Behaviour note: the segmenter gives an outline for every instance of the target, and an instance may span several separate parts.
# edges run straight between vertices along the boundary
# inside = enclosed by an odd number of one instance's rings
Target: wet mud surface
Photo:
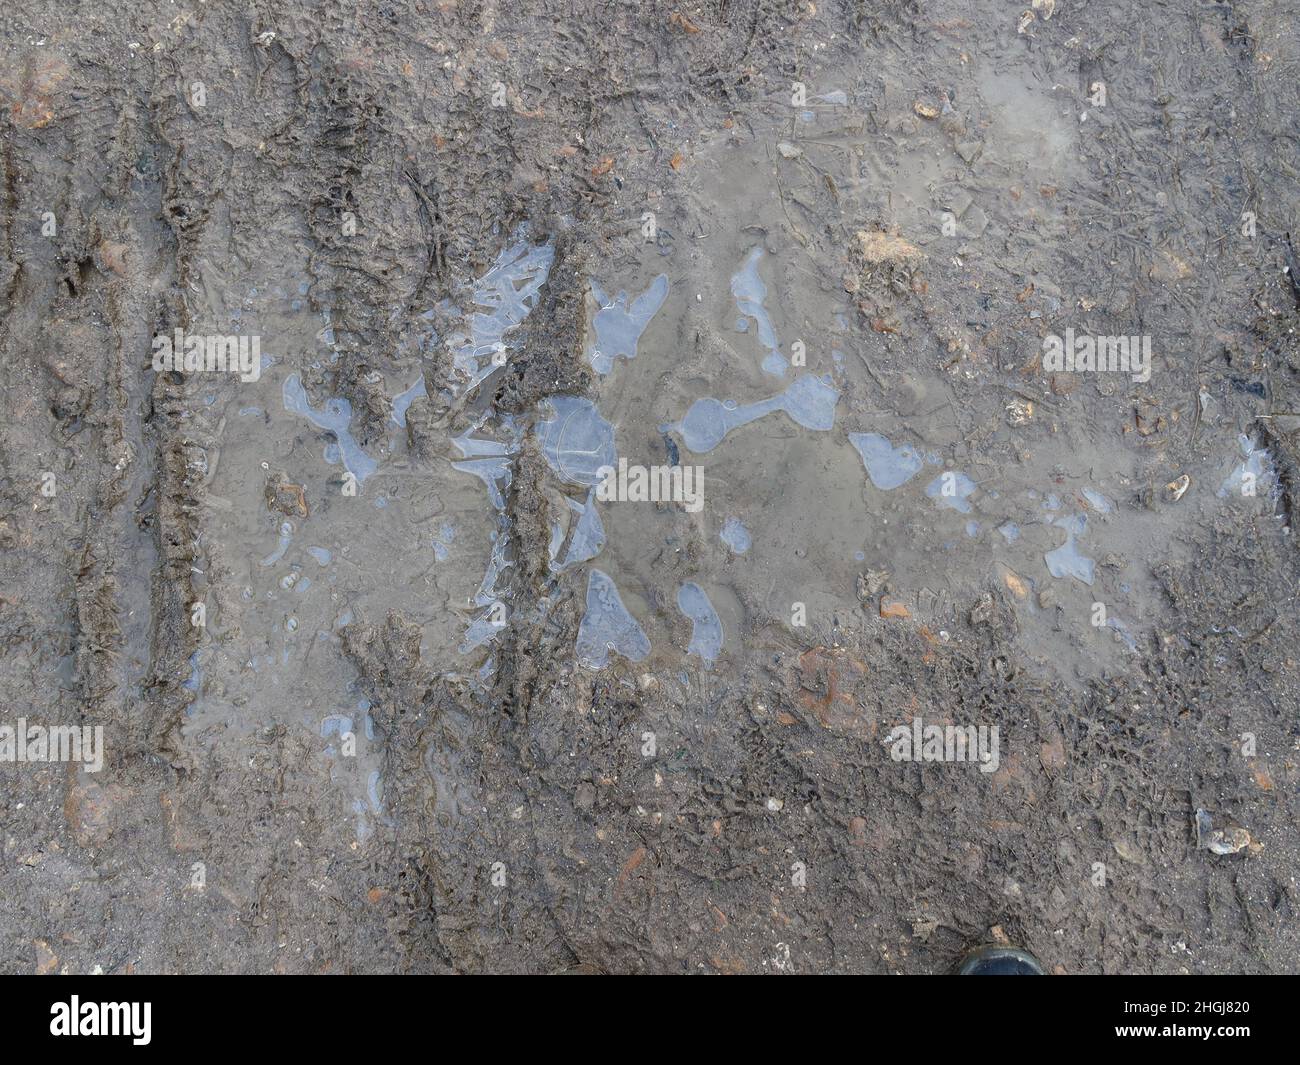
[[[103,727],[104,766],[1,759],[0,968],[9,972],[946,972],[971,945],[1006,937],[1058,972],[1296,972],[1299,560],[1292,523],[1300,443],[1296,84],[1300,61],[1296,5],[878,4],[518,5],[429,1],[376,4],[20,4],[0,17],[0,360],[6,416],[0,424],[0,722]],[[244,373],[155,369],[155,340],[182,334],[258,339]],[[982,759],[899,757],[914,722],[997,732]],[[1053,340],[1127,337],[1150,361],[1128,373],[1053,362]]]

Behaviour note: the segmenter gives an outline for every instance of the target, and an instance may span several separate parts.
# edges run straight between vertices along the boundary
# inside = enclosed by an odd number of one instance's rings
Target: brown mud
[[[0,679],[0,723],[103,726],[105,767],[0,762],[0,972],[946,972],[970,945],[1004,935],[1059,972],[1295,972],[1300,753],[1295,499],[1300,471],[1300,282],[1295,97],[1300,51],[1295,2],[1201,5],[743,2],[674,5],[418,2],[71,5],[22,0],[0,17]],[[604,502],[601,553],[559,570],[550,549],[587,494],[552,471],[537,428],[561,396],[590,398],[631,463],[702,465],[706,505]],[[550,267],[492,374],[468,388],[452,351],[476,282],[517,242],[548,254]],[[839,393],[828,431],[772,412],[694,454],[675,424],[698,399],[762,402],[806,372]],[[911,719],[999,727],[999,766],[894,761],[886,738]],[[592,669],[576,651],[592,568],[609,575],[651,649]],[[261,337],[260,375],[154,372],[151,343],[175,330]],[[1045,369],[1043,339],[1065,332],[1152,338],[1151,378]],[[628,358],[595,372],[597,295],[648,293],[662,274],[668,291]],[[760,322],[739,312],[732,280],[756,248],[766,314],[786,360],[799,340],[808,363],[771,375]],[[922,470],[897,489],[874,485],[849,433],[915,450]],[[684,581],[705,589],[725,636],[707,669],[676,598]],[[499,509],[453,439],[500,446]],[[1090,584],[1046,565],[1080,518]],[[1233,854],[1198,846],[1197,810],[1248,832]],[[924,493],[944,471],[974,482],[967,513]],[[1242,437],[1263,456],[1257,495],[1237,491]],[[492,601],[505,612],[482,646],[463,648]],[[729,517],[753,538],[743,555],[719,539]],[[494,558],[509,563],[477,604]]]

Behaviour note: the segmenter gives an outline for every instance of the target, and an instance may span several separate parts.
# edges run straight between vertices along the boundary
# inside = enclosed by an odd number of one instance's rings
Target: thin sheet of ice
[[[581,621],[576,643],[576,651],[580,664],[590,669],[604,669],[611,651],[638,663],[650,653],[650,643],[641,627],[626,608],[612,579],[594,567],[590,572],[586,600],[586,611]]]
[[[565,482],[585,486],[594,486],[602,480],[597,470],[605,466],[615,466],[618,462],[613,426],[600,415],[594,403],[586,399],[568,396],[552,396],[542,401],[551,411],[551,417],[537,424],[537,431],[544,455],[552,470]]]
[[[1065,516],[1055,520],[1052,524],[1067,531],[1067,539],[1063,545],[1045,554],[1044,559],[1050,574],[1057,578],[1071,577],[1091,587],[1094,579],[1095,561],[1083,555],[1078,548],[1078,537],[1082,536],[1087,528],[1087,517],[1079,514]]]
[[[558,524],[553,528],[550,546],[550,556],[557,571],[562,571],[574,565],[594,558],[602,551],[606,540],[603,524],[597,507],[594,487],[589,493],[585,504],[566,497],[565,501],[572,512],[577,515],[563,560],[558,563],[554,563],[565,537],[564,530]]]
[[[395,424],[404,428],[406,424],[406,413],[411,403],[417,397],[427,395],[426,386],[422,372],[413,384],[408,388],[394,397],[392,404],[392,419]]]
[[[527,225],[521,225],[487,272],[475,282],[461,302],[486,309],[468,314],[464,328],[448,337],[454,373],[459,375],[461,390],[473,388],[507,361],[511,345],[506,336],[522,323],[536,304],[538,292],[546,282],[554,257],[554,247],[550,241],[534,245],[530,241]]]
[[[513,467],[510,457],[518,450],[518,427],[512,418],[506,417],[501,419],[500,433],[506,437],[505,441],[490,437],[479,437],[472,435],[481,429],[485,419],[482,419],[459,437],[454,437],[451,441],[466,461],[453,462],[452,467],[459,471],[469,473],[483,481],[487,487],[492,507],[501,512],[505,509],[504,492],[512,482]]]
[[[1106,622],[1107,627],[1114,631],[1119,639],[1125,644],[1130,651],[1136,653],[1137,651],[1136,639],[1132,633],[1123,622],[1112,616]]]
[[[733,552],[739,555],[745,554],[749,549],[752,543],[750,533],[740,520],[734,517],[728,517],[723,525],[720,534],[720,539]]]
[[[291,543],[294,531],[294,525],[289,521],[284,521],[279,527],[279,539],[277,549],[261,561],[261,566],[273,566],[282,559]]]
[[[518,452],[520,430],[514,419],[508,416],[501,417],[495,431],[502,439],[472,435],[481,431],[487,419],[486,414],[466,432],[451,440],[466,460],[452,463],[453,468],[476,476],[485,483],[491,504],[498,513],[497,529],[492,535],[492,548],[484,577],[474,598],[474,604],[482,609],[469,625],[458,651],[466,654],[488,643],[503,630],[505,618],[505,605],[496,586],[501,574],[513,564],[504,555],[511,521],[505,509],[504,491],[512,484],[513,472],[512,456]]]
[[[285,380],[283,387],[283,401],[286,410],[306,418],[318,427],[334,433],[337,441],[337,452],[346,469],[361,483],[377,469],[377,463],[364,453],[350,433],[349,427],[352,416],[352,409],[349,401],[343,398],[332,398],[327,400],[321,413],[310,406],[305,388],[301,382],[299,374],[294,373]]]
[[[883,436],[873,433],[849,433],[849,439],[860,455],[870,479],[877,489],[890,490],[897,488],[912,478],[923,467],[923,459],[917,450],[909,445],[894,446]]]
[[[1089,506],[1098,513],[1105,514],[1111,513],[1114,509],[1114,503],[1109,497],[1089,487],[1083,487],[1080,492]]]
[[[590,281],[592,294],[599,307],[593,318],[595,345],[588,358],[595,372],[602,375],[609,374],[616,358],[635,359],[640,338],[653,316],[662,306],[670,289],[667,275],[660,274],[646,290],[629,303],[628,292],[620,290],[612,301],[594,280]]]
[[[762,364],[764,372],[776,376],[785,376],[788,362],[780,352],[779,344],[774,327],[764,305],[767,289],[758,272],[758,263],[763,256],[762,247],[756,247],[750,251],[743,266],[731,279],[731,290],[740,314],[753,319],[757,325],[760,342],[769,350]]]
[[[925,494],[936,501],[941,506],[951,508],[963,513],[969,513],[972,509],[967,497],[974,492],[977,486],[966,474],[955,471],[946,471],[933,480],[925,490]]]
[[[661,431],[677,431],[688,449],[696,453],[704,453],[713,449],[734,429],[776,411],[784,411],[796,424],[812,430],[827,431],[833,428],[835,408],[840,392],[815,375],[806,375],[796,379],[782,394],[754,403],[738,407],[733,401],[722,402],[711,397],[696,400],[680,422],[660,426]]]
[[[710,667],[716,660],[723,644],[723,630],[721,622],[705,591],[695,582],[685,582],[680,586],[677,598],[678,608],[693,622],[693,632],[687,653],[697,655]]]
[[[433,538],[432,543],[436,561],[445,561],[449,556],[449,549],[455,538],[455,525],[450,521],[443,521]]]

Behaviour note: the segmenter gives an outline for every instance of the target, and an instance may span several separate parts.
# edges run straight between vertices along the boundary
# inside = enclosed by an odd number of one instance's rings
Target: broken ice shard
[[[555,570],[561,571],[571,566],[595,557],[602,551],[605,543],[605,532],[596,504],[594,488],[589,491],[585,505],[566,496],[565,502],[570,510],[578,516],[569,539],[569,545],[562,561],[557,564],[553,563],[565,539],[564,529],[558,523],[553,527],[549,553]]]
[[[510,345],[506,338],[528,315],[536,304],[538,292],[546,282],[554,257],[554,247],[550,241],[534,245],[529,240],[528,229],[525,224],[515,231],[512,243],[498,255],[491,269],[474,283],[465,302],[487,310],[471,313],[466,320],[466,329],[447,338],[454,371],[463,379],[462,388],[473,388],[508,360]]]

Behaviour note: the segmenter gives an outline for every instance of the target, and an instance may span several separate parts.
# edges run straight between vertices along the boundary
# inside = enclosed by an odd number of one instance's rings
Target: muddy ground
[[[105,766],[1,761],[0,968],[7,972],[945,972],[971,945],[1005,936],[1058,972],[1297,972],[1297,489],[1300,425],[1297,138],[1300,14],[1294,1],[1249,3],[643,3],[61,3],[21,0],[0,15],[0,382],[0,722],[103,726]],[[605,422],[628,463],[701,466],[705,503],[597,502],[570,462]],[[260,338],[259,375],[155,371],[152,341],[175,331]],[[995,766],[896,759],[890,731],[913,720],[999,729]],[[1066,333],[1150,337],[1151,376],[1052,369],[1043,339]],[[683,418],[699,399],[763,402],[797,383],[832,401],[830,426],[793,401],[694,449]],[[678,605],[684,583],[701,588],[724,634],[716,656]],[[885,465],[917,467],[895,488],[869,477],[858,434],[875,434]],[[558,454],[545,444],[566,409],[584,411]],[[747,263],[763,292],[742,307]]]

